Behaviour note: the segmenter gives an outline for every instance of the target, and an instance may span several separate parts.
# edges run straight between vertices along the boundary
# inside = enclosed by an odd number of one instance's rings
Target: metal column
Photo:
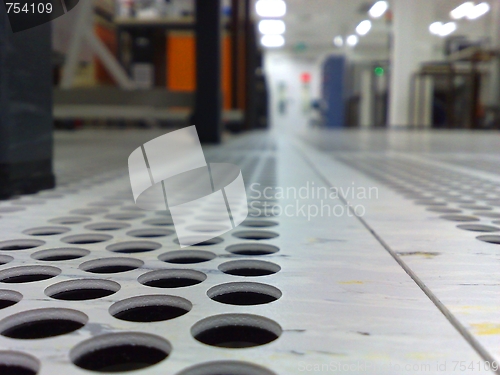
[[[16,194],[31,193],[54,186],[55,180],[52,170],[52,130],[53,126],[52,111],[51,33],[51,27],[48,23],[14,34],[11,30],[5,8],[0,5],[0,199]]]
[[[195,100],[194,125],[196,125],[201,142],[208,143],[220,143],[221,139],[222,119],[221,63],[221,33],[222,29],[221,20],[221,0],[196,0],[196,78],[197,86]]]

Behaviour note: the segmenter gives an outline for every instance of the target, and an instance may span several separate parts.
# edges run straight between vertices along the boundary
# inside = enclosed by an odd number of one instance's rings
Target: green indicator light
[[[380,67],[376,67],[374,70],[375,75],[380,77],[384,75],[385,73],[385,72],[384,68]]]

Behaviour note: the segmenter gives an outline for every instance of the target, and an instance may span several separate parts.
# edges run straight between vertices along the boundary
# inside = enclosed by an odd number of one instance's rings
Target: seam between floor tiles
[[[412,279],[452,325],[477,353],[487,362],[491,364],[496,362],[495,358],[491,355],[461,323],[439,299],[398,255],[390,247],[362,217],[356,215],[352,207],[342,194],[339,193],[339,199],[348,207],[351,212],[358,220],[394,259]],[[334,187],[325,175],[321,172],[307,155],[299,148],[295,147],[298,153],[327,186]],[[500,369],[492,372],[500,375]]]

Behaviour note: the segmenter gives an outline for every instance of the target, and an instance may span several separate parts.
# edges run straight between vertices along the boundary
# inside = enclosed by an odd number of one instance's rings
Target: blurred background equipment
[[[257,84],[256,74],[261,64],[253,30],[252,1],[203,2],[170,0],[166,1],[111,1],[87,2],[73,14],[74,24],[55,25],[59,34],[65,30],[73,36],[61,49],[66,57],[60,85],[56,90],[55,117],[63,127],[91,120],[109,123],[135,123],[141,126],[177,126],[191,122],[196,118],[196,105],[205,107],[199,122],[208,122],[203,127],[208,133],[199,135],[204,142],[219,142],[223,125],[214,125],[219,121],[209,120],[208,113],[214,113],[231,130],[251,129],[254,125],[256,103],[255,94]],[[139,90],[149,98],[159,96],[149,104],[144,99],[134,103],[134,98],[142,95],[131,95],[128,100],[121,102],[121,90]],[[209,19],[210,12],[198,12],[201,16],[195,16],[198,5],[215,7],[218,19]],[[216,74],[215,68],[207,66],[212,56],[218,60],[213,63],[220,68],[220,74]],[[107,90],[105,96],[97,93],[104,86],[114,86],[115,90]],[[218,76],[217,83],[208,82],[208,89],[204,90],[204,82]],[[208,103],[215,97],[221,98],[208,107]],[[216,50],[214,42],[220,40],[220,49]],[[136,121],[145,111],[144,121]],[[85,96],[84,103],[78,99],[81,95]],[[268,89],[260,84],[260,91]],[[220,94],[215,93],[220,88]]]

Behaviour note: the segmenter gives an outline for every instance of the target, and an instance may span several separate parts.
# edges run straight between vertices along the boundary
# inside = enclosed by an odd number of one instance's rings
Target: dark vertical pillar
[[[248,10],[247,0],[232,0],[231,11],[231,27],[232,53],[231,57],[232,63],[232,108],[237,109],[244,110],[246,103],[245,94],[246,96],[246,31],[247,19],[246,15]]]
[[[257,100],[256,83],[257,69],[260,65],[255,28],[252,18],[251,6],[253,2],[249,0],[245,0],[245,50],[245,67],[246,83],[245,87],[246,91],[245,96],[245,122],[244,127],[248,130],[255,128],[257,121]]]
[[[16,33],[12,33],[4,6],[0,3],[0,198],[6,198],[15,194],[32,193],[55,186],[55,181],[52,169],[52,150],[53,144],[52,131],[53,127],[52,110],[51,30],[49,23]]]
[[[220,143],[221,139],[222,119],[221,63],[221,33],[222,29],[221,20],[221,0],[196,0],[196,24],[195,28],[196,34],[196,87],[194,115],[194,125],[196,125],[201,142],[206,143]]]

